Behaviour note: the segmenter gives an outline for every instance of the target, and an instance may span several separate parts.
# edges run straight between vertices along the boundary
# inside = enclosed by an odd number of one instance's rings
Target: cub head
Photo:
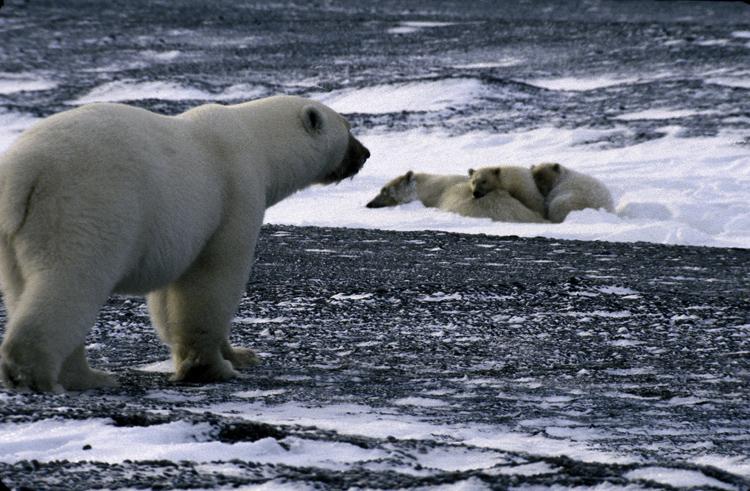
[[[410,202],[417,198],[416,181],[413,171],[408,171],[407,173],[394,179],[386,184],[380,191],[379,194],[366,205],[369,208],[377,208],[394,206]]]
[[[468,173],[471,190],[474,198],[480,198],[491,192],[501,188],[501,167],[484,167],[479,169],[469,169]]]
[[[565,170],[563,166],[558,163],[543,163],[531,166],[531,172],[536,185],[542,195],[547,196],[558,183]]]
[[[301,109],[299,114],[303,128],[314,141],[313,145],[322,151],[327,161],[322,170],[321,176],[316,182],[320,184],[331,184],[353,176],[360,170],[370,155],[369,150],[356,138],[351,134],[351,126],[345,118],[323,104],[313,101],[308,101]]]

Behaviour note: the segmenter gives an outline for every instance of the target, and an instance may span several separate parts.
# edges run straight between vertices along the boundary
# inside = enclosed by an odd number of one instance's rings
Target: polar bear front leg
[[[260,359],[254,351],[249,348],[235,347],[231,346],[227,339],[222,347],[222,356],[231,363],[236,368],[242,368],[260,364]]]
[[[251,259],[245,258],[238,265],[236,255],[204,255],[180,279],[164,288],[148,295],[148,303],[152,320],[162,339],[170,346],[175,369],[173,381],[206,383],[226,380],[238,375],[234,368],[248,365],[256,358],[253,351],[230,347],[228,337],[232,319],[247,281]]]
[[[170,346],[175,370],[172,380],[179,382],[213,382],[226,380],[237,375],[230,362],[223,358],[222,349],[228,335],[231,312],[227,317],[227,308],[224,301],[216,299],[216,281],[210,281],[210,275],[203,275],[200,282],[196,284],[198,273],[192,272],[177,282],[148,295],[148,303],[152,321],[164,342]],[[206,285],[200,289],[199,284]]]

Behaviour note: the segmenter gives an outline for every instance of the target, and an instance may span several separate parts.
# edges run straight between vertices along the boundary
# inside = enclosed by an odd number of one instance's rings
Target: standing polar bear
[[[205,105],[171,117],[120,104],[92,104],[50,117],[25,132],[0,160],[0,283],[9,318],[0,352],[0,376],[7,387],[56,392],[114,385],[111,376],[88,367],[83,344],[102,304],[112,292],[146,293],[151,318],[162,339],[170,346],[175,367],[174,381],[221,381],[236,375],[234,368],[254,362],[252,350],[231,347],[228,340],[230,324],[248,278],[265,209],[302,188],[315,183],[333,183],[357,173],[370,153],[351,133],[348,123],[328,106],[298,97],[279,96],[231,106]]]
[[[492,191],[499,189],[505,190],[512,196],[528,207],[541,215],[545,214],[544,198],[538,189],[529,168],[517,166],[495,166],[493,167],[483,167],[476,170],[472,169],[468,171],[471,187],[474,197],[480,198]]]
[[[496,221],[517,222],[541,222],[545,221],[541,215],[528,208],[504,190],[496,190],[478,199],[474,198],[470,184],[466,176],[458,175],[444,175],[408,172],[394,179],[385,185],[377,196],[366,205],[370,209],[397,205],[419,200],[424,206],[437,208],[469,217],[482,218],[489,218]]]
[[[554,223],[561,223],[571,211],[580,210],[587,208],[602,208],[610,212],[614,211],[613,199],[609,191],[603,183],[595,178],[565,167],[558,163],[543,163],[530,167],[535,182],[541,194],[545,196],[545,200],[547,211],[547,218]]]

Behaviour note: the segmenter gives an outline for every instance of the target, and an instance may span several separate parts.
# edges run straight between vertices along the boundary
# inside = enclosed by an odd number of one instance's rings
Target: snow
[[[532,79],[525,82],[531,85],[549,90],[564,91],[585,91],[592,90],[637,82],[640,78],[627,77],[629,78],[622,78],[602,76],[594,78],[583,78],[569,77],[546,79]]]
[[[439,399],[428,398],[424,397],[407,397],[394,400],[393,403],[399,406],[407,406],[430,407],[443,407],[448,405],[447,403]]]
[[[740,130],[725,129],[715,136],[683,137],[679,119],[702,113],[691,109],[660,108],[621,115],[620,125],[609,129],[574,129],[546,127],[508,133],[473,131],[457,135],[442,130],[354,131],[373,154],[359,175],[336,186],[311,186],[267,210],[266,223],[399,230],[437,230],[478,234],[626,242],[645,241],[654,243],[750,248],[750,155],[745,146],[738,144],[747,136]],[[506,223],[466,217],[424,207],[418,201],[390,208],[368,209],[365,205],[387,181],[410,170],[443,174],[466,173],[468,168],[502,163],[529,166],[544,161],[555,161],[598,178],[613,192],[617,213],[589,209],[571,213],[563,224]],[[383,85],[313,94],[316,98],[343,113],[381,114],[404,111],[422,111],[435,114],[450,107],[465,107],[479,103],[488,89],[479,79],[466,77]],[[127,80],[103,84],[72,103],[77,104],[95,100],[122,101],[151,98],[215,101],[251,98],[264,95],[263,89],[250,85],[235,85],[215,94],[169,81],[140,82]],[[658,121],[670,118],[659,130],[663,137],[619,148],[590,143],[634,132],[626,126],[632,118]],[[6,149],[21,131],[37,120],[22,113],[0,112],[0,151]],[[602,87],[631,80],[616,76],[572,83],[554,82],[562,90]]]
[[[596,445],[563,438],[550,438],[540,434],[533,434],[509,430],[500,425],[470,424],[443,424],[430,422],[399,412],[397,404],[391,411],[387,408],[374,408],[358,404],[337,404],[321,407],[307,407],[295,402],[274,405],[259,403],[241,403],[228,402],[211,406],[208,411],[272,424],[287,425],[314,426],[323,430],[331,430],[347,435],[355,435],[382,439],[392,437],[401,440],[431,440],[445,438],[453,443],[466,445],[485,451],[522,452],[542,456],[566,456],[586,462],[629,464],[639,462],[640,458],[598,449]],[[457,446],[455,452],[462,452],[464,448]],[[195,411],[206,411],[202,407]]]
[[[746,77],[720,77],[706,79],[709,84],[710,83],[731,87],[750,89],[750,78]]]
[[[208,423],[194,424],[182,421],[144,427],[117,427],[105,419],[92,419],[80,421],[68,420],[62,421],[49,419],[30,423],[10,423],[0,424],[0,462],[16,462],[26,459],[44,461],[67,460],[77,462],[89,460],[95,455],[97,461],[112,463],[118,463],[127,460],[160,460],[204,462],[239,459],[265,463],[276,463],[302,467],[311,466],[343,470],[348,464],[373,460],[387,456],[383,451],[368,449],[345,443],[308,440],[295,437],[287,437],[280,441],[270,437],[251,442],[222,443],[209,438],[211,427]],[[90,450],[83,449],[88,445]]]
[[[679,110],[667,108],[660,109],[650,109],[642,111],[620,115],[614,118],[627,121],[640,120],[654,120],[680,118],[688,117],[697,115],[706,114],[705,112],[700,112],[689,110]]]
[[[58,83],[43,78],[39,78],[37,75],[30,73],[0,73],[0,94],[5,95],[25,91],[35,91],[50,90],[56,88]]]
[[[432,28],[449,26],[456,24],[449,22],[441,22],[419,21],[406,21],[398,23],[398,26],[388,29],[387,32],[391,34],[409,34],[417,32],[426,28]]]
[[[495,235],[543,236],[552,238],[627,242],[644,241],[656,243],[726,247],[750,247],[750,154],[739,144],[742,134],[726,130],[714,137],[681,138],[679,126],[664,126],[665,137],[622,148],[603,148],[591,145],[580,145],[582,141],[604,139],[624,129],[603,130],[544,128],[508,134],[468,133],[456,136],[437,131],[414,130],[395,133],[376,133],[359,135],[373,155],[359,175],[336,186],[309,188],[269,209],[266,216],[266,222],[276,224],[336,226],[398,230],[437,230]],[[561,224],[526,224],[493,222],[488,219],[473,219],[423,207],[418,201],[392,208],[368,209],[364,206],[389,180],[410,170],[442,174],[465,173],[469,167],[502,163],[527,165],[552,160],[599,178],[611,189],[618,213],[590,210],[574,212]]]
[[[679,488],[710,487],[721,489],[733,490],[735,488],[724,483],[718,480],[707,476],[701,472],[682,469],[676,469],[661,467],[647,467],[636,469],[625,474],[626,478],[632,480],[639,480],[652,481],[657,483]]]
[[[361,89],[347,89],[334,91],[326,93],[316,93],[311,96],[341,113],[359,113],[382,114],[406,111],[437,111],[452,106],[459,106],[469,104],[484,93],[485,89],[480,81],[472,78],[432,81],[414,82],[399,84],[379,85]]]
[[[144,99],[181,100],[217,101],[228,100],[250,100],[266,95],[264,88],[243,84],[239,84],[228,87],[223,92],[215,94],[169,81],[159,81],[139,82],[132,80],[122,80],[106,83],[95,88],[88,93],[71,102],[73,104],[82,104],[96,102],[117,102],[132,101]]]
[[[464,64],[453,65],[453,68],[466,70],[479,69],[483,69],[502,68],[520,65],[524,62],[522,59],[510,57],[504,57],[494,61],[479,62]]]

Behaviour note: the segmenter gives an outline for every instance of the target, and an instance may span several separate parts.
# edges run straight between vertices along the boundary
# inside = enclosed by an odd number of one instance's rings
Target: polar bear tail
[[[23,225],[27,217],[31,201],[36,189],[37,177],[36,173],[31,172],[27,172],[17,175],[6,173],[0,173],[0,232],[7,237],[10,237],[17,233]]]

